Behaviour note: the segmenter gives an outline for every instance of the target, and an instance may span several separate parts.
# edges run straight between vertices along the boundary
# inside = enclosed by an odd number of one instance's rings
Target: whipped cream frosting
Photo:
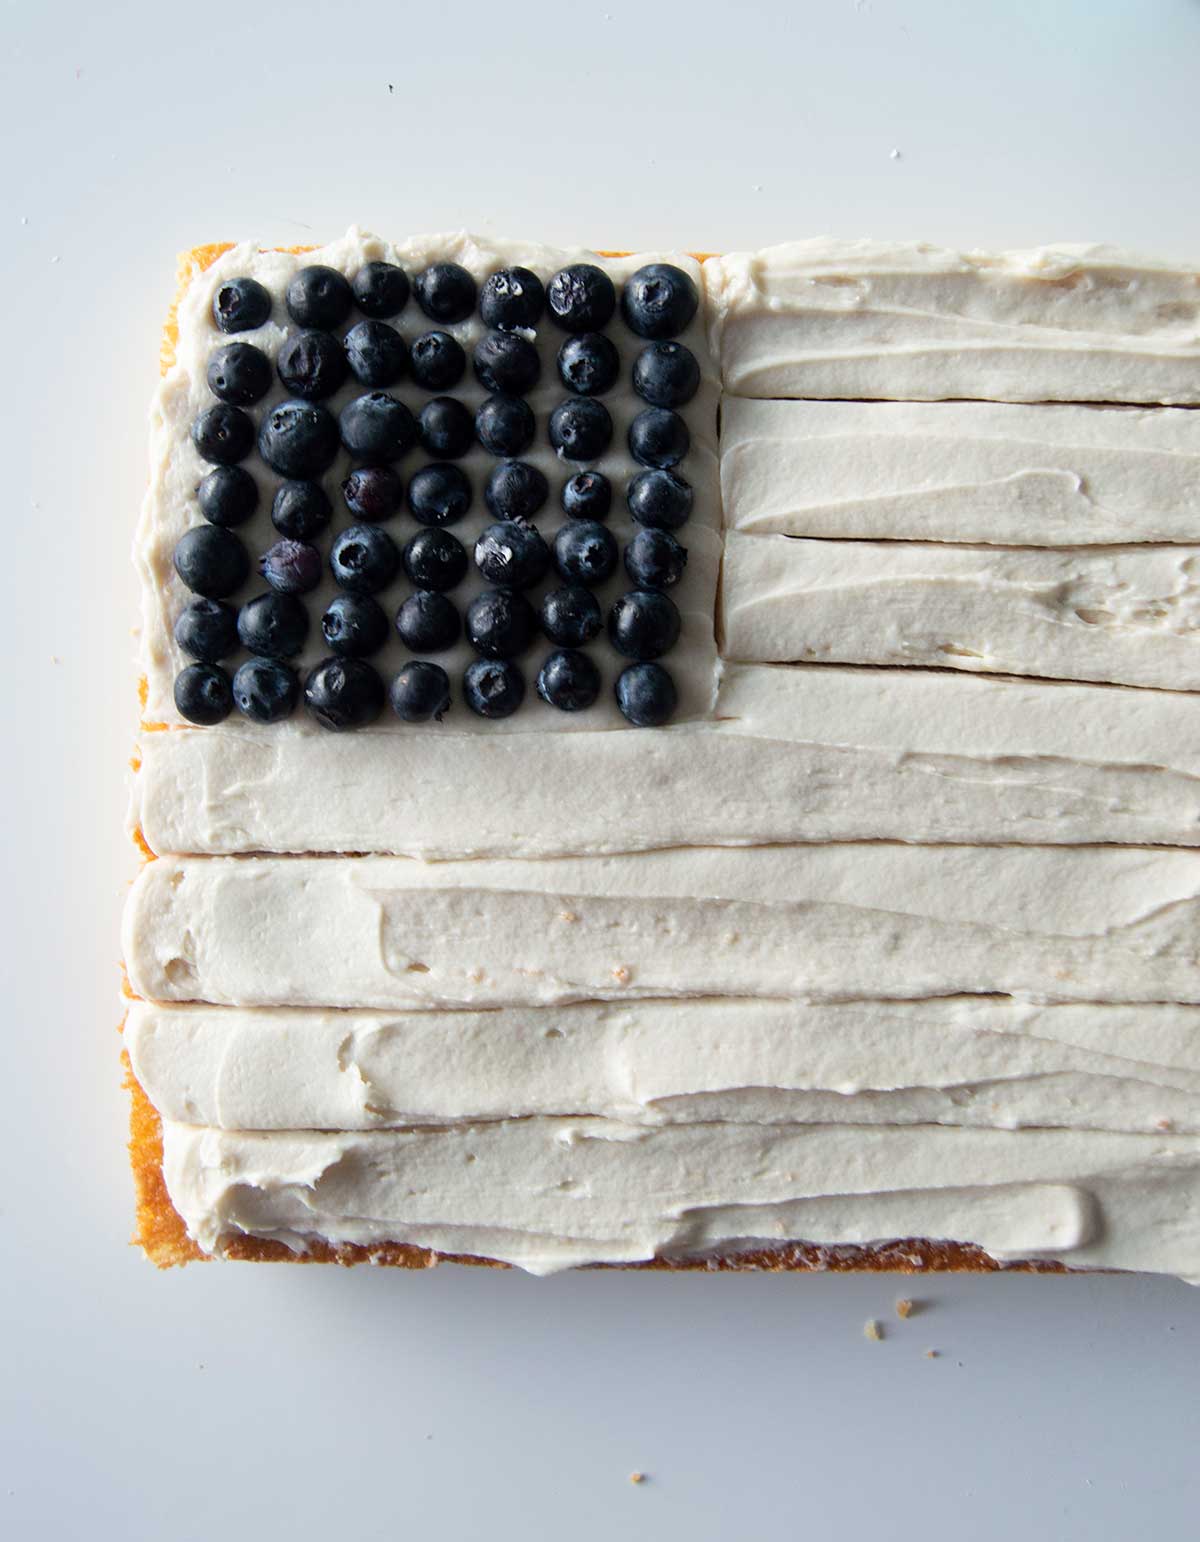
[[[726,655],[751,662],[801,660],[884,665],[918,665],[1119,683],[1177,690],[1200,690],[1200,546],[1072,548],[1062,549],[966,547],[945,544],[850,542],[730,533],[727,541],[722,593]]]
[[[1073,545],[1200,541],[1200,414],[1183,409],[965,402],[762,401],[730,397],[723,403],[720,450],[722,494],[728,527],[748,533],[1026,545]]]
[[[925,244],[814,239],[710,259],[704,266],[712,342],[727,393],[741,396],[910,400],[977,399],[1022,402],[1102,402],[1193,405],[1200,402],[1200,272],[1191,267],[1147,259],[1108,246],[1064,245],[1004,253],[959,252]]]

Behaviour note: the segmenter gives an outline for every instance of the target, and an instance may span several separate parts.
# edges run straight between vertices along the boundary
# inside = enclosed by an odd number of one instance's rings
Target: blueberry
[[[369,466],[352,470],[341,486],[344,501],[349,512],[357,519],[374,522],[388,518],[399,508],[403,489],[401,478],[391,467]]]
[[[677,706],[677,693],[672,677],[663,666],[653,662],[633,664],[624,669],[616,681],[615,694],[620,711],[631,724],[641,727],[657,727],[668,721]]]
[[[620,359],[616,348],[609,338],[602,334],[590,332],[568,338],[562,345],[557,356],[558,371],[563,385],[577,395],[592,396],[606,393],[616,384],[620,374]]]
[[[204,525],[187,530],[174,548],[174,566],[181,580],[193,592],[210,599],[225,598],[241,587],[249,574],[249,561],[245,548],[239,538],[228,530],[212,525]]]
[[[671,649],[678,637],[681,623],[677,607],[667,595],[658,591],[636,590],[622,595],[611,608],[608,619],[608,636],[615,650],[623,656],[640,662],[656,659]]]
[[[488,659],[507,659],[519,655],[533,642],[537,629],[537,616],[524,596],[510,591],[487,590],[477,595],[466,608],[466,632],[472,648]]]
[[[402,668],[393,679],[389,691],[389,696],[393,709],[402,721],[414,723],[427,722],[432,719],[440,722],[450,706],[451,699],[449,678],[445,670],[433,663],[425,661],[411,661]]]
[[[296,539],[307,540],[325,528],[330,521],[332,510],[329,499],[319,484],[307,481],[284,481],[278,488],[274,496],[271,516],[274,526],[281,534]]]
[[[508,520],[487,526],[476,543],[474,551],[475,563],[486,582],[496,587],[521,590],[535,586],[546,574],[550,565],[550,551],[540,534],[533,526],[524,521]]]
[[[550,705],[564,711],[572,712],[586,709],[594,703],[599,693],[601,681],[600,672],[592,659],[582,652],[567,649],[551,653],[544,662],[537,677],[536,686],[539,697]]]
[[[307,593],[316,587],[322,577],[322,561],[318,549],[309,543],[284,537],[275,542],[259,559],[258,570],[271,588],[282,594],[291,595]]]
[[[217,290],[212,301],[213,318],[218,328],[225,333],[232,333],[255,330],[268,320],[272,306],[271,296],[262,284],[248,276],[225,281]]]
[[[633,419],[628,432],[628,448],[633,458],[643,466],[658,469],[669,469],[678,464],[688,452],[690,437],[685,421],[675,412],[665,408],[647,407]]]
[[[192,723],[206,726],[218,723],[227,717],[232,708],[233,700],[229,678],[223,670],[210,663],[197,663],[186,666],[177,676],[174,685],[174,701],[179,714]]]
[[[418,435],[421,446],[428,455],[437,460],[453,460],[462,456],[471,448],[474,438],[474,423],[470,411],[459,401],[450,397],[441,396],[428,400],[418,416]]]
[[[402,641],[411,652],[423,654],[441,652],[453,646],[461,636],[462,624],[456,607],[444,594],[426,590],[418,590],[404,601],[396,616],[396,627]]]
[[[299,400],[288,400],[271,409],[263,419],[258,438],[259,453],[272,470],[287,478],[309,478],[320,474],[328,468],[337,454],[339,439],[337,422],[324,406]]]
[[[631,582],[638,589],[666,589],[677,583],[682,576],[687,562],[687,551],[667,531],[657,528],[646,528],[639,531],[625,547],[624,566]]]
[[[622,315],[629,328],[641,337],[655,340],[671,338],[686,329],[697,311],[699,300],[697,288],[690,276],[678,267],[669,264],[655,263],[642,267],[626,280],[622,288],[621,305]]]
[[[365,315],[374,319],[384,319],[394,316],[404,309],[409,297],[410,285],[407,273],[398,266],[382,261],[371,261],[356,273],[351,285],[354,298],[359,310]]]
[[[551,445],[561,456],[574,461],[589,461],[597,459],[610,444],[612,436],[612,420],[602,402],[588,398],[566,400],[559,404],[550,415],[548,430]]]
[[[561,504],[568,517],[603,521],[610,512],[612,497],[611,484],[605,475],[595,470],[576,473],[564,484],[561,495]]]
[[[345,657],[366,657],[378,651],[389,638],[390,629],[386,613],[374,599],[364,594],[340,593],[331,600],[322,618],[322,633],[326,644],[332,654]]]
[[[587,589],[580,586],[569,586],[551,592],[544,598],[541,608],[541,626],[546,636],[553,642],[567,648],[577,648],[593,640],[600,633],[603,623],[601,609],[594,595]]]
[[[260,349],[244,342],[235,342],[220,348],[210,358],[207,369],[207,382],[210,390],[222,401],[241,406],[254,404],[263,397],[271,385],[273,376],[270,360]]]
[[[619,554],[617,542],[609,529],[597,521],[575,520],[559,529],[555,536],[553,548],[555,566],[566,583],[593,586],[604,582],[616,569]]]
[[[432,264],[417,275],[413,287],[418,304],[429,318],[444,325],[453,324],[467,319],[474,311],[476,299],[476,284],[470,273],[458,264],[446,261]]]
[[[691,487],[683,478],[672,472],[661,470],[647,470],[634,477],[627,490],[627,505],[634,520],[643,526],[667,530],[679,529],[687,520],[692,510],[693,496]]]
[[[198,453],[205,461],[220,465],[232,465],[244,459],[254,445],[254,423],[242,409],[223,403],[218,403],[202,412],[192,425],[191,438]]]
[[[243,605],[237,617],[236,630],[241,644],[252,653],[268,657],[287,658],[299,653],[307,638],[309,626],[307,610],[301,601],[292,594],[272,591],[257,596]]]
[[[410,370],[413,381],[419,386],[430,391],[444,391],[452,388],[461,380],[466,368],[466,356],[460,344],[450,335],[441,331],[432,331],[419,336],[411,345]]]
[[[254,723],[271,724],[290,717],[298,702],[300,691],[299,681],[294,670],[276,658],[253,658],[240,665],[233,677],[232,688],[233,699],[240,712]]]
[[[292,394],[306,400],[320,400],[333,395],[343,384],[347,375],[347,358],[342,345],[332,333],[319,330],[304,330],[289,336],[278,353],[277,368],[281,381]]]
[[[417,532],[404,547],[403,560],[405,571],[411,582],[418,588],[443,592],[453,589],[465,578],[468,568],[467,552],[461,542],[446,529],[428,528]]]
[[[375,721],[382,710],[385,698],[383,682],[373,667],[361,659],[331,657],[321,661],[308,674],[304,688],[305,701],[310,712],[322,726],[334,732],[366,726]]]
[[[258,487],[250,473],[238,466],[218,466],[204,477],[197,488],[198,502],[202,515],[213,524],[229,527],[242,524],[253,514],[258,502]]]
[[[175,641],[184,652],[203,663],[214,663],[236,651],[238,646],[237,617],[232,607],[219,600],[199,598],[193,601],[179,614],[174,627]]]
[[[681,343],[668,341],[648,344],[639,354],[633,367],[632,380],[635,392],[653,407],[678,408],[691,401],[699,387],[701,377],[699,366],[691,350]]]
[[[469,480],[458,465],[435,463],[423,467],[414,474],[410,481],[408,495],[409,510],[420,524],[431,526],[442,526],[455,523],[465,515],[472,501],[472,489]]]
[[[520,707],[525,695],[525,680],[518,667],[509,661],[479,659],[470,664],[464,672],[463,681],[464,700],[469,708],[478,715],[491,719],[501,719],[510,716]]]
[[[475,416],[475,430],[481,446],[495,456],[518,456],[532,444],[535,434],[535,420],[532,411],[524,400],[515,396],[499,394],[488,397],[480,406]]]
[[[488,327],[510,330],[536,327],[544,310],[545,294],[541,280],[527,268],[516,266],[493,273],[483,284],[479,297],[479,313]]]
[[[478,381],[488,392],[522,395],[529,391],[539,378],[541,366],[537,349],[529,340],[517,334],[494,330],[488,332],[476,345],[473,356],[473,368]]]
[[[491,473],[485,486],[485,502],[489,511],[497,518],[532,518],[546,502],[549,490],[545,476],[534,466],[519,460],[506,460],[498,464]]]
[[[351,454],[360,459],[376,463],[389,461],[402,457],[416,442],[416,426],[408,407],[385,392],[376,391],[361,396],[350,402],[342,411],[339,421],[342,444]]]
[[[402,377],[408,367],[408,347],[395,328],[382,321],[367,320],[359,323],[348,332],[344,340],[345,357],[351,371],[357,380],[366,386],[381,387],[390,385]]]
[[[566,267],[555,274],[547,287],[546,298],[551,317],[563,329],[572,333],[601,332],[613,316],[616,306],[615,289],[609,276],[596,266],[582,263]]]
[[[380,526],[360,524],[346,528],[335,537],[330,554],[330,568],[335,580],[341,588],[360,594],[375,594],[387,586],[395,576],[399,563],[399,553],[391,537]]]
[[[347,280],[339,271],[323,265],[311,265],[298,271],[288,283],[285,295],[286,307],[290,316],[299,326],[309,328],[329,328],[338,326],[348,317],[353,305],[353,293]]]

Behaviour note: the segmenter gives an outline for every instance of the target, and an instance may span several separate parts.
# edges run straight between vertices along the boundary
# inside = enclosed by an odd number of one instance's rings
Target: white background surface
[[[0,12],[1,421],[6,572],[3,609],[4,1039],[0,1528],[13,1538],[371,1537],[724,1539],[758,1534],[1061,1539],[1196,1535],[1200,1294],[1167,1280],[668,1277],[592,1274],[539,1282],[516,1275],[199,1266],[160,1277],[125,1242],[132,1226],[117,1059],[117,913],[134,861],[119,829],[133,713],[129,634],[136,599],[126,556],[144,468],[144,418],[176,250],[211,238],[324,239],[355,220],[391,235],[463,225],[563,242],[732,248],[808,234],[899,236],[984,246],[1102,238],[1200,260],[1200,6],[1184,0],[682,2],[674,0],[427,0],[422,4],[8,4]],[[922,1303],[906,1324],[890,1308],[902,1292]],[[882,1344],[861,1336],[869,1315],[889,1325]]]

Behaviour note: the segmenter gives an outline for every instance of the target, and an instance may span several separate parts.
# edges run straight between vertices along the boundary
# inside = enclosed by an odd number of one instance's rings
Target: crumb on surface
[[[631,1484],[640,1485],[646,1481],[646,1475],[641,1471],[635,1471],[630,1474],[629,1480]]]
[[[930,1348],[925,1351],[925,1357],[928,1359],[934,1359],[938,1357],[940,1351]]]
[[[914,1301],[909,1298],[898,1298],[895,1303],[895,1310],[897,1317],[903,1320],[908,1318],[912,1313],[914,1309]]]
[[[877,1319],[870,1319],[864,1324],[863,1331],[864,1337],[872,1341],[883,1341],[884,1335],[881,1325]]]
[[[576,923],[579,919],[578,914],[570,910],[566,910],[559,913],[559,920],[565,923]]]
[[[621,965],[616,967],[612,971],[612,976],[619,984],[624,985],[629,983],[631,976],[631,972],[627,966]]]

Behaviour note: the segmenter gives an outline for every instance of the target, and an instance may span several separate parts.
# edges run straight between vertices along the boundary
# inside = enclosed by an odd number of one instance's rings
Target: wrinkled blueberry
[[[340,325],[349,315],[353,305],[353,293],[349,283],[341,273],[325,265],[311,265],[298,271],[289,282],[285,294],[286,309],[294,322],[305,328],[331,328]]]
[[[260,349],[243,342],[235,342],[220,348],[210,358],[207,369],[207,383],[213,394],[226,403],[242,406],[248,406],[260,400],[272,384],[272,370],[270,360]]]
[[[470,412],[459,400],[441,395],[426,402],[418,417],[418,436],[424,452],[436,460],[453,460],[462,456],[471,448],[474,437],[474,422]]]
[[[270,547],[259,560],[258,570],[269,585],[279,593],[291,595],[309,593],[320,582],[322,571],[321,557],[317,548],[309,543],[282,537]]]
[[[479,312],[485,324],[490,327],[508,330],[536,327],[544,310],[545,296],[544,287],[540,279],[527,268],[516,266],[493,273],[483,284],[479,297]]]
[[[616,681],[615,693],[619,709],[628,721],[636,726],[647,727],[660,726],[669,720],[677,705],[677,692],[672,677],[664,667],[656,663],[634,663],[623,670]]]
[[[355,302],[363,314],[374,319],[384,319],[394,316],[404,309],[409,297],[410,285],[407,273],[401,267],[382,261],[371,261],[356,273],[351,286]]]
[[[421,524],[432,526],[443,526],[455,523],[465,515],[472,501],[471,484],[463,471],[456,465],[436,463],[423,467],[414,474],[409,483],[408,504],[413,517]]]
[[[567,338],[560,348],[557,357],[558,371],[563,384],[578,396],[593,396],[609,391],[620,377],[620,359],[616,348],[609,338],[600,333],[585,333]]]
[[[387,615],[377,602],[366,594],[340,593],[331,600],[322,618],[322,633],[326,644],[332,654],[344,657],[366,657],[378,651],[388,639],[390,631]]]
[[[272,591],[256,596],[241,607],[237,617],[236,630],[240,642],[251,653],[268,657],[288,658],[299,653],[307,638],[309,626],[307,610],[301,601],[292,594]]]
[[[535,434],[535,418],[527,403],[519,397],[508,395],[492,395],[483,402],[476,413],[475,430],[481,446],[495,456],[518,456],[532,444]]]
[[[254,445],[254,427],[252,419],[240,408],[223,403],[218,403],[202,412],[192,425],[191,435],[194,446],[201,457],[212,464],[231,465],[243,460]]]
[[[334,732],[368,726],[378,717],[384,705],[385,693],[383,682],[373,667],[361,659],[332,657],[323,660],[310,671],[305,682],[304,695],[308,710],[322,726]]]
[[[530,524],[516,519],[494,523],[485,528],[474,548],[475,563],[486,582],[496,587],[522,590],[534,586],[544,577],[550,566],[551,554],[540,533]]]
[[[656,340],[670,338],[685,330],[695,314],[700,300],[696,286],[688,274],[673,264],[653,263],[640,268],[624,282],[621,297],[622,315],[628,327],[640,337]]]
[[[232,607],[219,600],[199,598],[187,605],[177,618],[174,628],[174,637],[180,648],[192,657],[204,663],[214,663],[237,650],[239,640],[236,614]]]
[[[216,325],[224,334],[254,330],[263,325],[269,318],[272,306],[271,296],[262,284],[250,277],[238,277],[220,284],[213,298],[212,311]]]
[[[597,459],[610,444],[612,436],[612,421],[606,407],[600,401],[588,398],[563,401],[551,413],[548,426],[548,432],[551,445],[564,458],[575,461],[589,461]]]
[[[367,320],[357,324],[347,334],[344,340],[345,358],[351,372],[360,383],[373,387],[385,387],[400,379],[408,368],[408,347],[395,328],[382,321]]]
[[[233,677],[232,692],[235,704],[241,713],[254,723],[269,724],[284,720],[292,714],[299,699],[300,687],[295,671],[286,664],[275,658],[253,658],[240,665]]]
[[[488,659],[507,659],[517,656],[531,644],[537,631],[537,617],[531,605],[522,595],[509,591],[483,591],[472,600],[466,610],[466,632],[472,648]]]
[[[619,553],[616,539],[606,526],[594,521],[576,520],[561,527],[555,535],[553,547],[555,567],[568,584],[596,585],[605,581],[616,569]]]
[[[403,550],[403,563],[408,578],[418,588],[443,592],[453,589],[465,578],[468,568],[467,552],[461,542],[446,529],[428,528],[419,531],[408,541]]]
[[[463,695],[467,706],[478,715],[491,719],[501,719],[510,716],[520,707],[525,695],[525,683],[523,675],[516,665],[506,660],[479,659],[470,664],[463,674]]]
[[[273,501],[271,518],[276,529],[283,535],[296,539],[307,540],[325,528],[331,517],[332,509],[327,495],[319,484],[308,481],[284,481],[277,489]]]
[[[238,466],[218,466],[204,477],[197,488],[198,502],[202,515],[213,524],[230,527],[242,524],[253,514],[258,502],[258,487],[250,473]]]
[[[341,531],[334,539],[329,558],[331,572],[339,586],[354,593],[374,594],[386,587],[395,576],[399,565],[399,553],[391,537],[378,525],[358,524]]]
[[[530,390],[540,376],[540,360],[536,347],[524,337],[517,334],[494,330],[484,335],[476,345],[473,356],[474,373],[482,386],[490,393],[522,395]]]
[[[347,374],[347,360],[342,344],[329,332],[317,330],[304,330],[287,337],[278,354],[277,367],[281,381],[292,394],[306,400],[320,400],[333,395],[345,381]]]
[[[532,518],[546,502],[549,490],[545,476],[534,466],[520,460],[505,460],[496,466],[490,475],[485,487],[485,502],[489,511],[498,519]]]
[[[395,622],[400,638],[411,652],[420,654],[441,652],[453,646],[461,636],[462,624],[456,607],[444,594],[426,590],[418,590],[407,598],[400,607]]]
[[[643,466],[659,469],[670,469],[679,463],[687,453],[690,443],[690,436],[684,419],[675,412],[665,408],[649,407],[638,414],[630,425],[627,438],[630,455]]]
[[[328,468],[337,454],[339,439],[337,422],[324,406],[300,400],[288,400],[271,409],[263,419],[258,438],[259,453],[271,468],[282,476],[290,478],[309,478],[320,474]]]
[[[389,696],[393,709],[401,720],[407,722],[427,722],[432,719],[440,722],[450,706],[450,682],[446,671],[434,663],[420,660],[408,662],[395,676],[389,689]]]
[[[627,505],[633,520],[644,526],[668,530],[678,529],[686,522],[692,510],[693,496],[691,487],[683,478],[672,472],[661,470],[649,470],[638,474],[631,482],[627,490]]]
[[[244,546],[238,537],[226,529],[207,524],[187,530],[174,548],[174,566],[181,580],[193,592],[211,599],[220,599],[229,596],[243,584],[249,572],[249,560]]]
[[[543,632],[551,641],[568,648],[577,648],[593,640],[601,632],[603,621],[600,606],[594,595],[586,588],[575,585],[552,591],[543,598],[541,609],[541,623]]]
[[[611,508],[612,496],[611,484],[605,475],[596,471],[583,471],[575,474],[564,484],[561,495],[562,508],[568,517],[601,521],[607,518]]]
[[[384,392],[376,391],[361,396],[350,402],[342,411],[339,421],[342,444],[356,458],[374,463],[390,461],[404,456],[416,441],[416,425],[409,410],[402,402]]]
[[[418,304],[430,319],[445,325],[461,322],[472,314],[476,300],[476,284],[470,273],[458,264],[445,261],[432,264],[417,275],[413,287]]]
[[[625,547],[624,566],[630,580],[637,589],[666,589],[677,583],[682,576],[687,562],[687,552],[671,534],[661,528],[646,528],[639,531]]]
[[[354,469],[342,484],[343,499],[349,512],[358,519],[373,522],[389,518],[399,508],[404,485],[398,473],[389,466],[368,466]]]
[[[562,269],[552,277],[546,291],[546,301],[552,319],[566,331],[577,333],[602,331],[612,317],[616,307],[616,294],[612,281],[604,271],[591,264],[575,264]]]
[[[539,696],[550,705],[560,710],[571,712],[585,709],[594,703],[599,693],[601,681],[599,669],[588,655],[575,650],[558,650],[547,657],[537,675],[536,688]]]
[[[420,336],[411,344],[410,361],[410,376],[418,386],[431,391],[447,391],[461,380],[466,368],[466,353],[453,337],[443,331],[431,331]]]
[[[196,663],[187,666],[177,675],[174,685],[174,699],[176,708],[182,717],[193,723],[206,726],[216,724],[227,717],[232,708],[233,700],[229,678],[225,671],[210,663]]]
[[[656,659],[668,651],[678,638],[681,622],[677,607],[667,595],[658,591],[636,590],[622,595],[611,608],[608,619],[608,636],[616,651],[626,657],[640,662]]]
[[[689,348],[679,342],[658,342],[647,345],[639,354],[633,367],[632,380],[635,392],[650,405],[663,408],[678,408],[689,402],[695,395],[701,380],[699,365]]]

